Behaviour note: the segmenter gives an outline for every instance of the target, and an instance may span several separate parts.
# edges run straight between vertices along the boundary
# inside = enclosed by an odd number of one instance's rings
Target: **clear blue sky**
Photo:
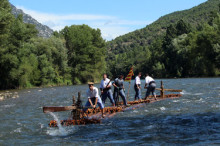
[[[160,17],[167,14],[177,11],[188,9],[207,1],[208,0],[107,0],[68,0],[9,0],[12,4],[19,8],[24,10],[24,12],[29,14],[40,22],[47,25],[55,30],[61,30],[64,26],[68,25],[69,26],[75,24],[86,24],[94,28],[100,28],[102,32],[103,37],[108,40],[112,39],[116,37],[135,30],[142,28],[156,20]]]

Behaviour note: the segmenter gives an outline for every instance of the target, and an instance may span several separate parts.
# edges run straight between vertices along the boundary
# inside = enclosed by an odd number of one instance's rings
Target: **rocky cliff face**
[[[24,23],[27,23],[36,25],[36,28],[39,32],[39,36],[46,38],[50,37],[52,35],[53,31],[52,29],[45,25],[43,25],[29,15],[24,13],[21,9],[17,9],[16,7],[11,4],[12,10],[12,14],[15,15],[16,18],[19,14],[22,14],[23,15],[23,19]]]

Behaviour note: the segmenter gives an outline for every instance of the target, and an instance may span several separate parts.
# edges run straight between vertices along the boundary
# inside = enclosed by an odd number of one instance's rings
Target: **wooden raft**
[[[61,120],[60,123],[64,126],[77,125],[96,124],[101,123],[101,110],[98,108],[88,109],[86,113],[83,113],[83,109],[80,92],[79,91],[77,101],[76,103],[75,96],[73,96],[73,102],[72,106],[58,107],[43,107],[43,112],[45,113],[52,112],[56,112],[72,110],[71,113],[71,118],[66,120]],[[104,112],[105,110],[105,118],[110,118],[116,114],[118,112],[122,112],[128,110],[133,110],[144,106],[148,103],[151,103],[163,100],[168,99],[178,98],[182,96],[181,94],[165,94],[165,91],[172,92],[182,92],[182,90],[170,89],[164,89],[162,80],[161,82],[161,88],[157,88],[156,90],[160,90],[160,95],[156,95],[158,100],[155,100],[149,96],[149,99],[137,101],[128,101],[127,104],[130,105],[129,107],[123,106],[123,102],[118,102],[118,106],[114,107],[105,107]],[[50,127],[57,127],[57,121],[53,120],[51,120],[49,124]]]

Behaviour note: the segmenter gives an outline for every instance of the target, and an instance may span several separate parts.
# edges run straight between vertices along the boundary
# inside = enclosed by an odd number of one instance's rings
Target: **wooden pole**
[[[127,96],[127,102],[129,98],[129,94],[130,86],[131,82],[129,82],[129,86]]]
[[[81,94],[82,93],[78,92],[78,99],[76,105],[77,107],[81,109],[82,107]]]
[[[72,113],[72,119],[79,120],[81,117],[82,119],[82,112],[81,111],[82,107],[81,94],[82,93],[78,92],[78,98],[76,103],[75,98],[75,96],[73,96],[73,104],[77,107],[74,111],[73,109],[71,115]]]
[[[72,98],[73,104],[71,105],[75,106],[76,104],[76,100],[74,95]]]
[[[160,94],[161,98],[164,98],[164,92],[163,81],[161,81],[161,89]]]

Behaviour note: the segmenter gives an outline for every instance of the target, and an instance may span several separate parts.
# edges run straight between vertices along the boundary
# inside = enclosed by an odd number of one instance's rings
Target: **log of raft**
[[[182,92],[182,90],[176,89],[163,89],[164,91],[175,92]],[[162,89],[160,88],[156,88],[156,90],[158,90],[162,91]]]
[[[77,109],[77,107],[75,106],[66,106],[62,107],[43,107],[43,112],[45,113],[52,112],[56,112],[65,111]]]

